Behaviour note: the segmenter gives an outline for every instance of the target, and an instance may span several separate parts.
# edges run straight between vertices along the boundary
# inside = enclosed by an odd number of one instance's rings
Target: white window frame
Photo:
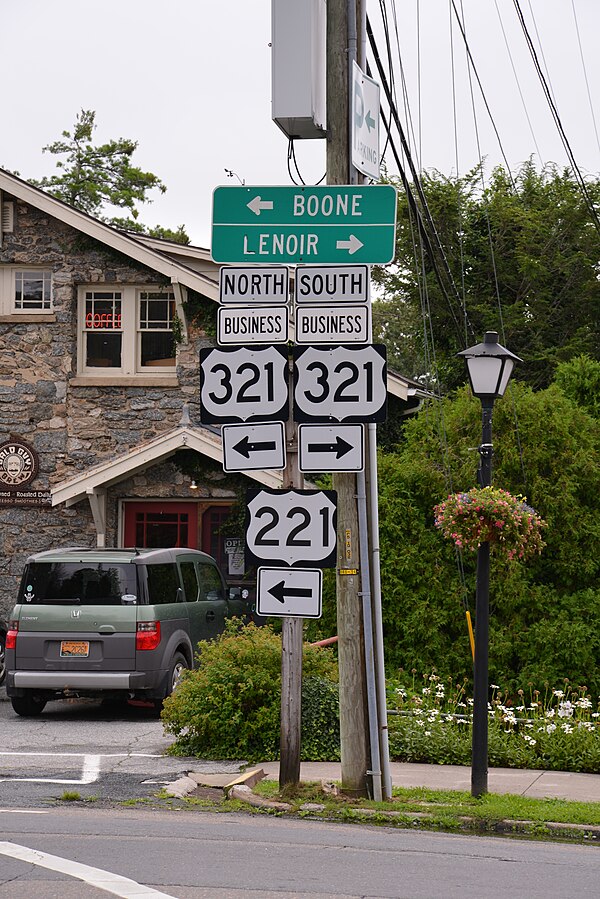
[[[96,283],[79,286],[78,290],[77,363],[78,376],[85,378],[144,378],[162,378],[173,377],[176,371],[175,366],[141,366],[141,357],[140,303],[142,294],[146,292],[157,292],[164,293],[175,302],[177,298],[172,286],[114,284]],[[88,293],[116,293],[120,293],[121,311],[120,328],[113,329],[122,335],[121,352],[121,367],[112,367],[88,366],[86,362],[86,301]]]
[[[14,317],[15,319],[32,318],[54,314],[53,295],[53,283],[52,270],[47,267],[32,265],[0,265],[0,315]],[[49,296],[48,305],[43,305],[46,301],[42,298],[42,306],[38,308],[34,307],[17,307],[17,280],[20,273],[41,275],[42,282],[47,278],[49,289]]]

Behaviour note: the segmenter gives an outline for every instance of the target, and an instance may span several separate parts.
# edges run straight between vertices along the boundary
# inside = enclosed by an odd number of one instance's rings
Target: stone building
[[[0,561],[0,615],[10,609],[24,560],[30,553],[59,546],[142,546],[187,545],[213,553],[231,581],[245,576],[238,551],[242,527],[232,515],[228,528],[223,527],[249,478],[271,487],[281,486],[281,472],[264,471],[232,476],[223,474],[220,429],[199,425],[199,349],[214,342],[219,273],[207,250],[120,232],[69,206],[7,172],[0,169]],[[406,400],[408,383],[396,377],[390,390]]]

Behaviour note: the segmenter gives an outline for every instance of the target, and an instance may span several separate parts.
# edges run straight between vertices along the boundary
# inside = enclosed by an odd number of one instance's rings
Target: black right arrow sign
[[[335,443],[326,443],[308,444],[307,447],[309,453],[335,453],[337,460],[341,458],[353,449],[353,445],[349,443],[339,436],[338,436]]]
[[[356,424],[300,424],[298,430],[299,460],[299,468],[301,472],[358,471],[364,469],[363,425]]]

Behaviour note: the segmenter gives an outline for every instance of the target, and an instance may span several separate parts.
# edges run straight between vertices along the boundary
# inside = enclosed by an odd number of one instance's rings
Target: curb
[[[183,799],[195,791],[197,787],[201,785],[222,788],[226,796],[230,796],[231,792],[236,789],[242,789],[242,794],[246,797],[246,790],[250,793],[253,786],[265,777],[264,769],[260,768],[248,771],[231,780],[231,775],[208,775],[197,772],[191,772],[165,787],[165,793],[176,798]]]

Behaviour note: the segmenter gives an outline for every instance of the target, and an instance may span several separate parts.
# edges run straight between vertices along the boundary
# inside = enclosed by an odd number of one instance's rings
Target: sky
[[[0,103],[0,166],[20,173],[24,179],[53,174],[56,158],[41,149],[72,127],[79,109],[95,109],[97,142],[126,136],[139,142],[133,163],[156,174],[167,185],[167,192],[139,210],[141,222],[175,228],[183,223],[194,245],[210,247],[212,192],[222,184],[289,185],[287,138],[271,120],[271,0],[169,0],[104,0],[97,4],[80,0],[0,0],[0,55],[4,75]],[[446,174],[467,172],[483,156],[488,171],[505,157],[513,170],[532,155],[536,162],[566,164],[567,159],[518,24],[514,0],[384,0],[394,47],[399,36],[403,70],[393,52],[398,107],[419,165]],[[594,177],[600,172],[600,57],[596,47],[600,26],[599,0],[518,0],[548,76],[563,125],[580,169]],[[296,141],[296,160],[305,183],[316,183],[325,173],[325,140]],[[452,13],[452,5],[462,14],[469,45],[501,142],[499,146],[473,74],[471,94],[463,41]],[[367,0],[367,11],[385,58],[380,6],[376,0]],[[390,154],[385,157],[390,174],[398,173]],[[402,74],[407,96],[402,95]]]

